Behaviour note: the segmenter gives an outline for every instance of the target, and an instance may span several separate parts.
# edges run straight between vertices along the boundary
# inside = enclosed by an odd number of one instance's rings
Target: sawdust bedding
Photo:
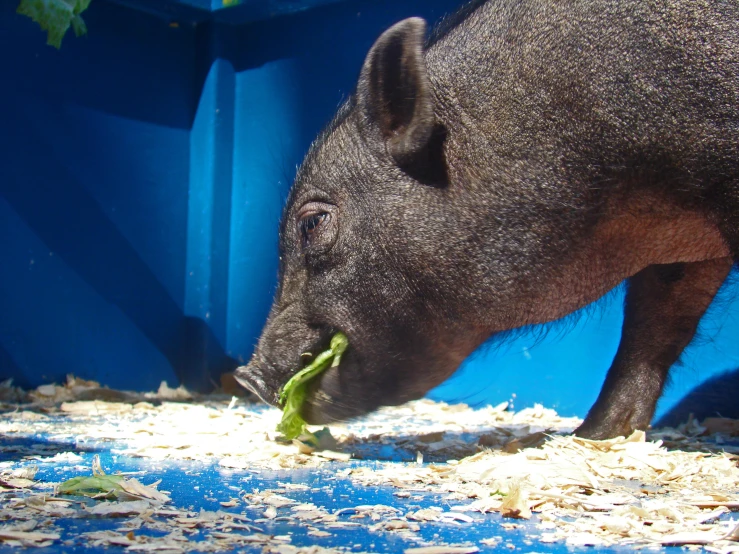
[[[497,511],[502,517],[501,530],[534,527],[533,541],[576,546],[654,548],[673,545],[719,553],[739,552],[739,521],[729,512],[739,509],[739,449],[731,438],[739,435],[738,421],[717,418],[606,441],[590,441],[567,435],[580,422],[539,406],[514,412],[506,404],[479,409],[424,400],[382,410],[357,422],[331,427],[334,442],[319,452],[297,442],[280,441],[274,430],[280,418],[280,411],[227,396],[192,397],[187,391],[163,386],[155,393],[141,394],[111,391],[93,382],[70,378],[64,386],[46,385],[28,393],[4,383],[0,388],[0,434],[5,438],[0,453],[13,461],[0,462],[0,540],[6,545],[36,547],[79,544],[123,547],[131,551],[183,552],[246,549],[283,553],[348,551],[352,549],[293,545],[291,535],[269,535],[262,524],[282,520],[303,527],[309,537],[326,537],[336,530],[364,525],[373,533],[392,533],[417,541],[407,554],[463,554],[501,545],[501,536],[460,544],[436,544],[419,539],[421,525],[472,525],[484,514]],[[369,487],[391,487],[398,499],[433,493],[444,499],[438,506],[409,510],[383,505],[359,505],[336,510],[294,498],[308,486],[289,482],[269,490],[239,491],[218,510],[196,512],[177,506],[166,492],[157,490],[156,475],[122,476],[123,488],[87,498],[59,494],[59,483],[35,479],[38,466],[49,462],[65,465],[79,476],[92,474],[80,455],[72,451],[51,455],[50,443],[66,443],[80,451],[102,443],[114,453],[152,460],[179,460],[218,465],[223,471],[250,472],[330,467],[336,476]],[[72,538],[57,522],[60,518],[117,517],[117,528],[90,532]],[[379,460],[400,457],[405,461],[349,462],[350,458]],[[32,439],[22,447],[9,439]]]

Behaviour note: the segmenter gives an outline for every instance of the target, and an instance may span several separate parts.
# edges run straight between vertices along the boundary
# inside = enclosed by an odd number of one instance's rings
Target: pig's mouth
[[[310,361],[310,354],[304,354],[295,360],[292,353],[288,356],[291,362],[272,360],[270,355],[265,355],[263,347],[257,349],[248,365],[238,367],[235,371],[235,378],[242,386],[256,395],[264,402],[275,407],[280,407],[279,398],[280,391],[287,382],[305,363]],[[312,343],[305,343],[303,347],[298,346],[297,352],[322,352],[328,348],[331,334],[327,333],[321,333],[321,338],[317,341]]]
[[[395,399],[396,395],[391,392],[394,387],[387,387],[369,378],[362,368],[357,351],[350,342],[349,349],[345,352],[338,367],[331,367],[314,378],[308,385],[308,393],[300,415],[309,423],[314,425],[327,424],[360,416],[373,411],[382,405],[399,404],[411,398]],[[238,382],[268,404],[279,407],[279,391],[294,372],[279,371],[256,355],[248,365],[237,368],[235,375]]]
[[[359,368],[356,352],[351,349],[345,353],[339,366],[330,368],[318,376],[308,384],[308,393],[300,415],[310,424],[327,424],[360,416],[372,411],[387,403],[390,394],[385,394],[386,400],[381,402],[383,395],[379,386],[367,378]]]

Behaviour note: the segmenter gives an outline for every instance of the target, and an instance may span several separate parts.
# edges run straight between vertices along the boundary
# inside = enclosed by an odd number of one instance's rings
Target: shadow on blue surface
[[[692,390],[670,410],[657,420],[655,426],[675,426],[688,420],[691,415],[700,421],[708,417],[721,417],[739,419],[739,368],[713,376]]]
[[[0,443],[2,447],[0,451],[0,462],[24,462],[34,463],[36,457],[52,457],[56,455],[72,451],[78,454],[90,454],[106,452],[106,448],[102,445],[77,445],[73,439],[66,441],[60,441],[50,440],[40,435],[30,438],[0,437]]]
[[[14,384],[23,388],[31,388],[31,385],[26,375],[21,368],[17,366],[11,355],[7,352],[0,341],[0,370],[2,370],[2,376],[6,379],[12,379]]]

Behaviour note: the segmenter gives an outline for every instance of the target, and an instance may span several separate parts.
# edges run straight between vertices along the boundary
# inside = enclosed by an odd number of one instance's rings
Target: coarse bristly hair
[[[337,329],[349,336],[350,345],[339,369],[331,368],[312,385],[304,410],[305,419],[318,423],[356,416],[382,406],[420,397],[451,374],[480,344],[501,345],[524,332],[540,336],[568,331],[583,314],[598,312],[603,303],[590,304],[627,279],[621,342],[599,397],[577,434],[601,439],[647,427],[668,377],[739,254],[739,3],[726,0],[699,4],[689,0],[655,3],[644,0],[557,2],[533,0],[476,0],[438,26],[427,40],[425,22],[417,17],[401,21],[382,34],[368,52],[355,91],[309,149],[288,199],[280,228],[280,287],[252,363],[241,372],[244,382],[269,402],[299,364],[303,351],[319,351]]]

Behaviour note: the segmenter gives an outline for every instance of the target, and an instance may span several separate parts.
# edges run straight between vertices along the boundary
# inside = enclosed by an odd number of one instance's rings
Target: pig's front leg
[[[731,257],[699,262],[649,266],[629,279],[621,342],[598,398],[582,425],[574,433],[579,436],[594,439],[602,439],[628,435],[636,429],[646,430],[653,416],[657,401],[661,394],[670,368],[693,337],[699,322],[732,267]]]

